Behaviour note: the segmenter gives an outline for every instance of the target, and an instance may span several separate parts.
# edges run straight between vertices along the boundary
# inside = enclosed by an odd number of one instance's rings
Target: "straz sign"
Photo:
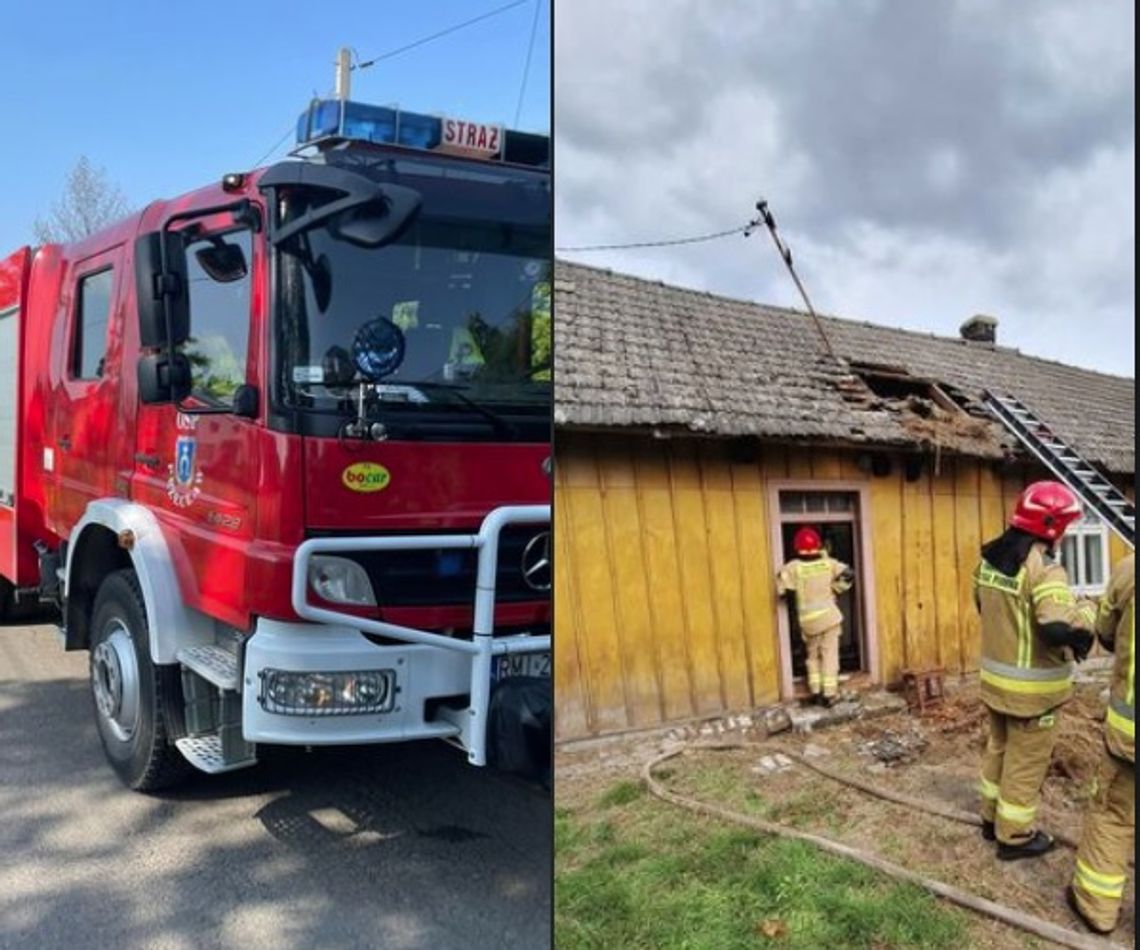
[[[483,158],[497,157],[501,152],[503,140],[503,128],[499,126],[472,122],[466,120],[443,117],[442,122],[442,134],[439,148],[443,151]]]

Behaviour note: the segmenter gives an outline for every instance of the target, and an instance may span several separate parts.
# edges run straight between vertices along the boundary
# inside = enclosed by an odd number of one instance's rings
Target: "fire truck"
[[[94,717],[107,758],[126,786],[143,792],[171,786],[196,769],[212,774],[255,764],[262,744],[314,746],[442,739],[462,749],[471,765],[528,768],[550,751],[551,191],[548,137],[450,117],[416,113],[339,99],[315,100],[301,116],[291,157],[255,171],[235,173],[174,200],[157,200],[109,229],[71,244],[21,248],[0,262],[0,612],[25,599],[56,604],[63,649],[88,651]]]

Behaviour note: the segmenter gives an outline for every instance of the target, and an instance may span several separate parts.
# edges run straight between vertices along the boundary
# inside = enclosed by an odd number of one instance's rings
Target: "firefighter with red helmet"
[[[1058,711],[1072,694],[1072,660],[1083,660],[1093,644],[1095,605],[1076,601],[1063,566],[1053,559],[1055,544],[1081,512],[1079,501],[1065,485],[1051,480],[1030,484],[1020,495],[1006,531],[981,547],[982,558],[974,574],[974,596],[981,618],[981,697],[989,712],[989,734],[983,758],[980,786],[984,838],[997,841],[997,857],[1004,860],[1041,856],[1053,848],[1055,839],[1035,827],[1038,801],[1055,740]]]
[[[1135,635],[1135,559],[1132,553],[1116,564],[1098,611],[1096,633],[1103,647],[1115,654],[1115,658],[1104,729],[1105,748],[1077,853],[1071,885],[1067,893],[1069,904],[1092,930],[1104,934],[1115,930],[1125,889],[1128,860],[1134,846],[1135,789],[1134,726]]]
[[[813,527],[803,526],[794,534],[793,547],[797,556],[782,566],[777,575],[777,589],[780,595],[793,593],[798,624],[805,643],[808,680],[812,703],[831,706],[838,696],[839,655],[838,650],[843,618],[834,597],[850,588],[853,578],[851,569],[845,564],[830,557],[824,549],[820,534]]]

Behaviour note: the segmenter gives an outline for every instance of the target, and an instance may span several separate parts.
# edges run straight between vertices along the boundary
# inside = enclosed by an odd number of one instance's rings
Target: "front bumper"
[[[426,700],[467,693],[470,687],[470,660],[461,653],[417,644],[378,646],[366,639],[358,629],[337,625],[318,625],[261,620],[247,643],[242,685],[243,733],[247,742],[298,745],[327,745],[387,742],[458,735],[458,727],[448,722],[426,722],[424,716]],[[397,694],[390,712],[330,716],[270,713],[262,706],[263,675],[266,670],[286,670],[292,672],[336,672],[388,668],[395,671]]]
[[[550,506],[499,507],[488,514],[476,535],[333,538],[310,539],[298,547],[293,566],[292,605],[298,616],[311,623],[286,623],[261,619],[246,646],[242,688],[243,734],[248,742],[318,745],[388,742],[433,737],[447,738],[465,750],[472,765],[486,765],[486,736],[493,656],[551,650],[551,636],[494,636],[495,588],[499,534],[505,526],[515,524],[550,524]],[[308,569],[313,554],[376,550],[410,550],[427,548],[476,548],[478,555],[472,639],[468,640],[352,615],[308,602]],[[345,715],[286,715],[268,712],[261,701],[263,673],[271,669],[305,673],[394,669],[398,691],[394,707],[388,712]],[[426,705],[431,698],[469,696],[468,706],[462,710],[440,704],[429,721]],[[367,633],[398,641],[396,645],[377,646],[362,634]]]

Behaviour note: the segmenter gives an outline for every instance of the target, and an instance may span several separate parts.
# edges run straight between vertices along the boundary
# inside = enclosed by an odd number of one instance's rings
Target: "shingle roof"
[[[555,423],[560,426],[673,428],[707,434],[908,446],[925,444],[968,454],[997,457],[1010,447],[1010,439],[994,424],[975,417],[985,415],[976,404],[986,387],[1016,395],[1089,460],[1119,474],[1134,472],[1134,381],[1033,357],[1008,348],[827,317],[821,319],[833,350],[845,360],[893,365],[961,391],[974,415],[936,412],[930,420],[874,400],[851,400],[851,377],[829,358],[808,314],[711,295],[558,260],[555,270]]]

